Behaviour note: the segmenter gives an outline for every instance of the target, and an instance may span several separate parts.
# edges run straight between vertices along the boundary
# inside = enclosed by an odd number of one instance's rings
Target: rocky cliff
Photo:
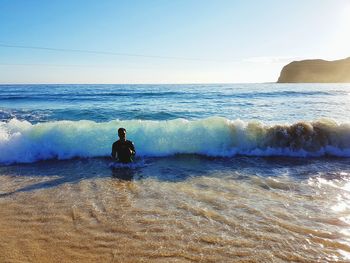
[[[320,60],[311,60],[295,61],[283,67],[279,78],[277,82],[280,83],[350,83],[350,56],[349,58],[338,60],[332,61]]]

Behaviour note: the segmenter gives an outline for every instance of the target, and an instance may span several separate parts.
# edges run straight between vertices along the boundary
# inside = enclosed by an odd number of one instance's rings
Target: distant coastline
[[[350,83],[350,56],[349,58],[338,60],[332,61],[328,61],[319,59],[311,60],[294,61],[284,66],[281,72],[277,83]]]

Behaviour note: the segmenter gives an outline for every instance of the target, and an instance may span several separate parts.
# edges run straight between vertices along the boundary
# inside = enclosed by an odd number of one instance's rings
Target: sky
[[[123,1],[111,0],[0,0],[0,83],[162,83],[243,83],[272,82],[276,81],[283,66],[294,60],[319,58],[330,60],[350,57],[350,0],[142,0],[127,0]]]

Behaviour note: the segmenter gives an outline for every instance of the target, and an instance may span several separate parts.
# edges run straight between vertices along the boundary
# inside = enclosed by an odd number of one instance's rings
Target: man
[[[136,153],[134,145],[131,141],[127,140],[126,139],[126,129],[122,128],[119,128],[118,131],[119,140],[113,143],[112,148],[112,152],[111,154],[113,159],[117,160],[120,162],[125,163],[129,163],[133,161],[133,157],[134,157]]]

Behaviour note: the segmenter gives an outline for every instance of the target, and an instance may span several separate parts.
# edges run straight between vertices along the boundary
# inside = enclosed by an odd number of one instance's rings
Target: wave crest
[[[77,157],[95,157],[110,156],[111,145],[117,138],[117,129],[124,126],[128,132],[128,138],[135,143],[138,156],[164,156],[176,154],[201,154],[211,156],[223,156],[227,157],[237,155],[266,156],[299,156],[303,157],[327,155],[345,157],[350,157],[350,123],[340,123],[327,119],[310,122],[300,122],[289,125],[279,125],[269,126],[259,122],[244,122],[240,120],[231,120],[219,117],[212,117],[207,119],[193,120],[178,119],[167,121],[143,121],[139,120],[121,121],[117,120],[103,123],[98,123],[91,121],[59,121],[34,124],[24,121],[13,119],[8,122],[0,122],[0,163],[11,163],[34,162],[39,160],[56,159],[67,159]]]

